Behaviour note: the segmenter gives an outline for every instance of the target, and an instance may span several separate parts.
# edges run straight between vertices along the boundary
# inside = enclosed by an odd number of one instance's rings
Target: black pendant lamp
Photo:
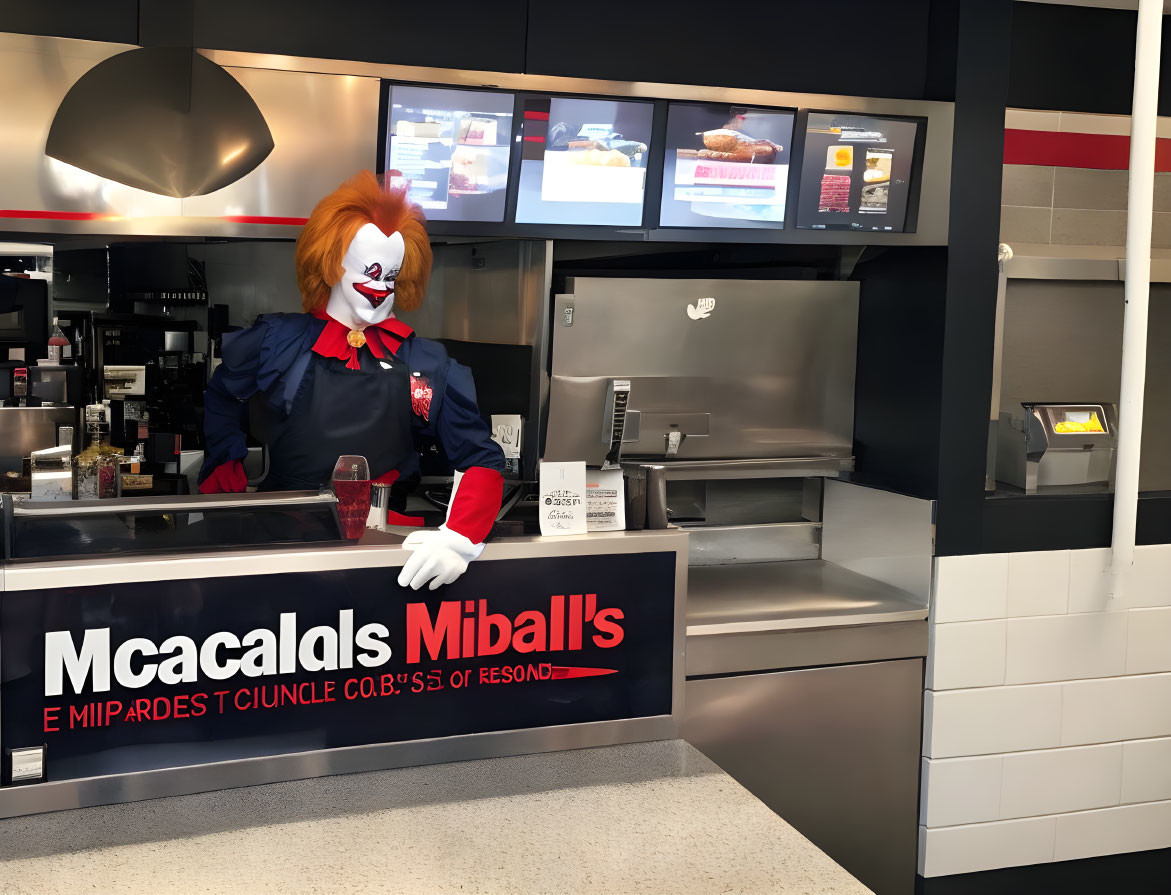
[[[273,137],[257,105],[241,84],[221,67],[193,50],[189,43],[184,46],[150,46],[121,53],[98,64],[73,85],[60,104],[47,138],[46,154],[99,176],[148,191],[179,198],[210,193],[234,182],[257,167],[274,148]]]

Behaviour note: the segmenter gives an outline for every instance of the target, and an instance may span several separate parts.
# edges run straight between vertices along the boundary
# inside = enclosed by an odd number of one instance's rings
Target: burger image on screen
[[[697,150],[678,150],[679,157],[695,157],[725,161],[744,162],[760,164],[772,164],[783,147],[769,140],[754,138],[740,131],[728,128],[720,128],[696,133],[701,138],[705,148]]]

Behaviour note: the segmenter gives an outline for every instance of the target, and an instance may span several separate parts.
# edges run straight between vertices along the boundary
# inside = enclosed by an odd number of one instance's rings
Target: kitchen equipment
[[[622,459],[709,460],[852,456],[854,390],[859,284],[839,281],[571,277],[554,298],[551,376],[543,460],[581,459],[598,467],[620,447]],[[614,443],[616,423],[621,429],[620,442]]]
[[[388,519],[388,512],[390,508],[391,490],[391,484],[375,482],[370,485],[370,509],[365,527],[383,531],[389,530]]]
[[[30,499],[37,501],[68,501],[73,499],[72,450],[70,444],[31,452],[30,474]]]
[[[1001,412],[998,432],[997,479],[1032,494],[1042,490],[1096,485],[1109,489],[1113,482],[1117,434],[1117,410],[1114,404],[1078,404],[1022,403],[1022,412]]]
[[[142,396],[146,394],[146,367],[142,365],[106,365],[103,369],[103,376],[105,388],[105,394],[112,399],[132,395]]]
[[[11,471],[21,472],[24,458],[31,456],[33,451],[54,447],[59,444],[59,430],[75,425],[75,409],[71,406],[45,406],[41,407],[0,407],[0,472]]]
[[[59,365],[52,365],[42,362],[28,368],[28,387],[30,396],[37,399],[36,404],[71,404],[76,405],[82,403],[83,369],[75,364]]]
[[[4,349],[0,360],[17,359],[10,353],[15,350],[22,359],[31,362],[47,355],[49,332],[49,284],[45,279],[33,278],[31,273],[14,276],[0,272],[0,349]],[[6,254],[0,244],[0,259]],[[8,265],[0,264],[1,272]]]

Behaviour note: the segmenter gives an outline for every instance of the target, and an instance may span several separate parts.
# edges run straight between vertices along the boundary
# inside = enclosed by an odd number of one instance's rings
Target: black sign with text
[[[0,602],[0,739],[5,750],[46,744],[46,779],[56,780],[308,750],[670,714],[671,709],[676,554],[663,552],[473,562],[463,579],[436,592],[403,590],[395,581],[396,569],[370,569],[195,579],[8,592]]]

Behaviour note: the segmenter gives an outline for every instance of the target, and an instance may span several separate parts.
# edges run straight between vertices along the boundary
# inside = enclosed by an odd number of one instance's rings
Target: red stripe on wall
[[[1109,170],[1129,170],[1130,137],[1123,135],[1116,135],[1010,129],[1005,129],[1004,163],[1011,164],[1067,167]],[[1159,138],[1156,142],[1156,171],[1171,172],[1171,139]]]
[[[529,111],[525,111],[523,114],[524,119],[529,120],[549,121],[549,112]]]
[[[268,224],[297,226],[301,226],[307,223],[308,218],[296,217],[283,217],[238,215],[240,216],[222,216],[220,219],[235,223]]]
[[[123,220],[122,216],[106,213],[4,209],[0,209],[0,218],[54,220],[81,221],[110,221]],[[223,216],[218,219],[234,223],[302,226],[307,222],[307,218],[297,217],[262,216],[237,215],[239,216]]]
[[[527,142],[544,143],[546,138],[543,136],[526,135],[523,139]]]
[[[106,213],[54,211],[26,210],[0,209],[0,218],[14,218],[60,220],[96,221],[101,220],[116,220],[119,216]]]

